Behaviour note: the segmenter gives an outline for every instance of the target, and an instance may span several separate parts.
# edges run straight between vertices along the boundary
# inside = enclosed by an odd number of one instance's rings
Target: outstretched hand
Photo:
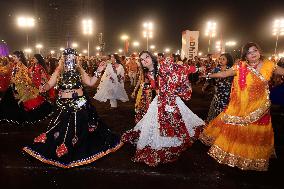
[[[44,88],[41,84],[39,87],[39,92],[41,93],[45,92],[44,89]]]
[[[106,66],[105,62],[102,62],[97,69],[98,72],[102,72],[105,68]]]

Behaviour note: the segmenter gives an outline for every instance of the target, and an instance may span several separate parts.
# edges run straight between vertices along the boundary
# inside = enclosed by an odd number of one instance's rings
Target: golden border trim
[[[199,139],[201,142],[207,146],[209,146],[213,145],[213,144],[215,140],[216,139],[207,135],[202,132],[199,137]]]
[[[125,143],[121,142],[118,144],[113,148],[106,150],[108,151],[101,152],[88,158],[87,158],[80,160],[74,161],[66,165],[57,161],[47,159],[38,153],[34,151],[27,147],[24,147],[23,150],[24,151],[30,155],[44,163],[52,165],[63,168],[70,168],[79,166],[91,163],[99,159],[108,154],[116,151],[124,145],[124,144]]]
[[[224,112],[224,116],[221,118],[226,124],[230,124],[244,126],[257,121],[258,120],[264,115],[268,112],[271,105],[271,103],[268,99],[263,106],[252,112],[249,115],[245,116],[235,116],[229,115],[225,113]]]
[[[246,116],[235,116],[227,114],[224,111],[224,115],[221,119],[227,124],[230,124],[244,126],[257,121],[258,120],[264,115],[268,112],[271,105],[269,98],[270,91],[269,90],[268,82],[261,74],[261,73],[247,64],[246,64],[249,70],[255,75],[262,81],[265,83],[266,87],[265,86],[266,97],[266,101],[264,105],[264,106],[261,107],[250,113]]]
[[[237,167],[242,170],[248,170],[263,171],[267,171],[268,169],[269,164],[269,160],[263,159],[250,159],[235,155],[231,153],[226,152],[216,145],[213,145],[210,149],[208,153],[210,156],[214,158],[217,162],[221,164],[225,164],[232,167]]]

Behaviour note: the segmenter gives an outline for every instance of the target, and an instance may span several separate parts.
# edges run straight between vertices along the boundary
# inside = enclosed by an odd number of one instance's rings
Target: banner
[[[129,41],[127,40],[125,40],[124,51],[126,53],[128,53],[129,47]]]
[[[198,45],[199,31],[192,31],[186,30],[182,32],[182,44],[181,57],[182,59],[186,58],[188,59],[192,59],[196,56],[198,55]]]

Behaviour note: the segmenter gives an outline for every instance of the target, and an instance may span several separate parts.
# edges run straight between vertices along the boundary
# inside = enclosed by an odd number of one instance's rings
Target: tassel
[[[61,145],[57,147],[56,152],[57,156],[60,157],[68,153],[68,150],[65,144],[63,142]]]
[[[46,139],[47,139],[46,134],[47,133],[43,133],[41,134],[33,140],[35,141],[33,142],[38,143],[45,143]]]

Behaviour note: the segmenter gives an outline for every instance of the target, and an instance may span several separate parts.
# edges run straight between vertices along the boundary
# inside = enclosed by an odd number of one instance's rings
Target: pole
[[[221,37],[220,42],[220,53],[221,55],[223,48],[224,50],[223,45],[223,38],[221,30],[220,31],[220,39]],[[224,51],[225,53],[225,50]]]
[[[146,40],[147,42],[147,52],[148,50],[148,32],[147,34]]]
[[[275,49],[274,53],[276,57],[277,50],[278,40],[278,38],[279,36],[277,32],[276,38]]]
[[[29,40],[28,33],[27,31],[26,36],[27,48],[29,48]]]
[[[89,48],[90,50],[89,45],[89,36],[88,39],[88,59],[89,57]]]
[[[124,56],[126,56],[126,46],[127,40],[124,40],[124,47],[123,48]]]
[[[70,37],[69,33],[67,33],[66,38],[67,39],[66,44],[66,48],[69,48],[70,46]]]
[[[208,44],[208,55],[210,51],[210,41],[211,37],[209,37]]]

